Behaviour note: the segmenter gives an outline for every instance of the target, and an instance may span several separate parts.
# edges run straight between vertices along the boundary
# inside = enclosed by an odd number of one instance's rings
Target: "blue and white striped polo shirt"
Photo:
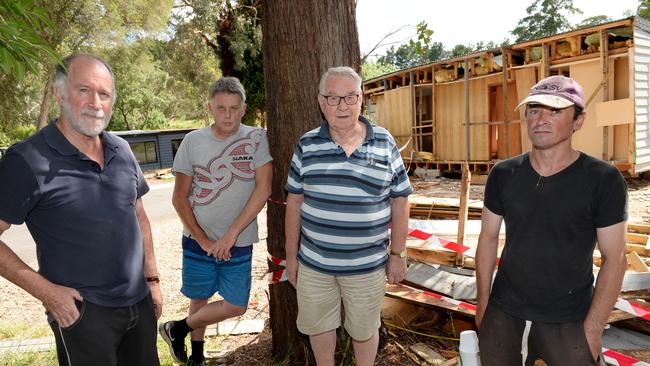
[[[373,125],[363,117],[359,120],[366,125],[366,138],[359,148],[348,157],[342,147],[331,138],[328,124],[324,121],[320,127],[308,132],[301,137],[294,153],[285,189],[290,193],[305,195],[301,211],[301,237],[298,258],[301,263],[321,272],[333,275],[352,275],[372,272],[384,266],[387,260],[387,248],[389,241],[388,229],[391,219],[390,198],[408,196],[412,189],[400,155],[393,138],[386,129]]]

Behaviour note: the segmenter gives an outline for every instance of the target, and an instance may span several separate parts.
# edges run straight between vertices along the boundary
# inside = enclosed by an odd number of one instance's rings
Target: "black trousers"
[[[106,307],[84,301],[77,303],[81,316],[70,326],[62,329],[49,313],[48,320],[55,336],[59,366],[84,366],[88,365],[99,366],[159,366],[159,362],[156,345],[157,335],[157,321],[151,296],[150,294],[142,300],[134,305],[123,307]]]
[[[537,358],[544,360],[548,366],[598,366],[605,365],[601,355],[597,361],[592,356],[585,334],[582,321],[565,323],[551,323],[533,322],[529,324],[528,334],[526,334],[526,320],[517,318],[505,313],[489,302],[478,332],[480,355],[482,366],[521,366],[524,355],[526,355],[525,366],[533,366]]]

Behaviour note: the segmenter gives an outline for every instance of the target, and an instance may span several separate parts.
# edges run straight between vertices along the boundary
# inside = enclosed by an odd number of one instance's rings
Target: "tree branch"
[[[385,44],[383,42],[388,38],[405,29],[415,26],[411,25],[402,25],[402,26],[395,30],[390,32],[385,35],[377,42],[373,48],[364,55],[362,55],[361,59],[361,63],[365,62],[365,59],[377,49],[377,48],[391,44],[397,43],[398,42],[394,42]]]

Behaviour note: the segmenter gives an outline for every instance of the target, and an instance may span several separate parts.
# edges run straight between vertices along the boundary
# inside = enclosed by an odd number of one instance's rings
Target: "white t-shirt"
[[[265,129],[241,125],[235,134],[224,140],[215,137],[210,127],[202,128],[191,132],[185,136],[175,156],[172,171],[193,177],[189,202],[197,222],[211,240],[216,240],[226,233],[233,221],[239,216],[255,187],[255,169],[271,161]],[[256,218],[241,232],[236,241],[236,246],[245,246],[259,241],[257,221]],[[191,235],[185,226],[184,235]]]

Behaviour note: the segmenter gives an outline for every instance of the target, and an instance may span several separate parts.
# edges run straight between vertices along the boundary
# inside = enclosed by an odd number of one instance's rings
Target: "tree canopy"
[[[247,91],[248,114],[243,118],[246,124],[260,123],[266,103],[263,74],[261,16],[261,0],[0,0],[0,96],[0,145],[6,145],[31,133],[42,109],[44,121],[59,114],[55,106],[50,111],[48,105],[54,102],[48,87],[53,66],[62,55],[78,52],[91,52],[106,58],[116,71],[118,94],[111,130],[162,128],[172,126],[169,122],[190,120],[193,126],[209,121],[206,107],[207,91],[211,82],[221,75],[231,75],[239,77]],[[434,30],[424,21],[403,28],[415,30],[412,39],[389,47],[383,54],[363,57],[362,73],[365,80],[402,69],[497,47],[512,42],[507,39],[497,42],[492,40],[468,44],[446,45],[435,40]],[[575,25],[569,24],[567,16],[580,12],[570,0],[531,0],[531,5],[512,33],[518,42],[576,28],[591,26],[613,20],[606,15],[590,17]],[[650,16],[650,0],[640,0],[637,11],[640,16]]]
[[[566,16],[573,14],[582,14],[581,10],[574,7],[573,0],[535,0],[526,10],[528,15],[521,19],[516,27],[511,32],[516,38],[515,43],[546,37],[571,29],[571,25]]]

